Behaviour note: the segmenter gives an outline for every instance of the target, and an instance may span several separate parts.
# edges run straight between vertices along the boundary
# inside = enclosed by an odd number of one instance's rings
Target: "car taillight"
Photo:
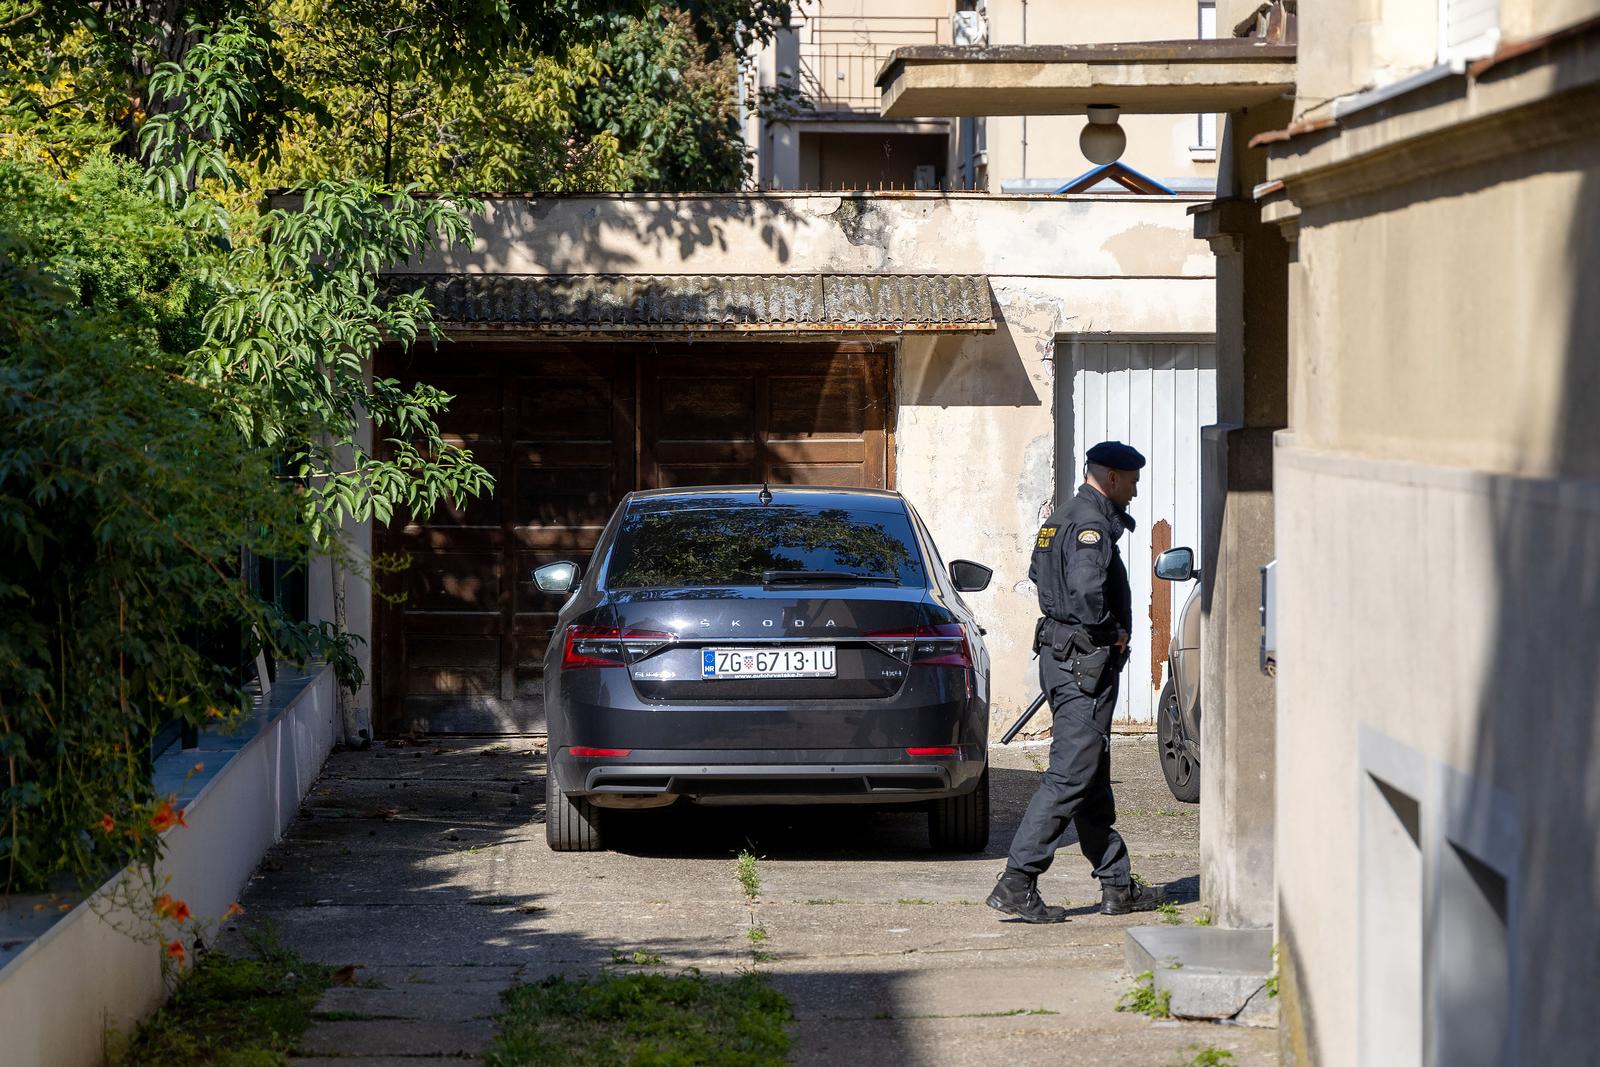
[[[675,640],[675,635],[665,632],[627,628],[623,629],[577,625],[568,625],[561,664],[561,670],[583,668],[624,666],[641,658],[668,642]]]
[[[887,654],[915,665],[953,666],[971,669],[973,665],[969,643],[963,626],[957,623],[921,627],[909,632],[869,632],[866,637]]]

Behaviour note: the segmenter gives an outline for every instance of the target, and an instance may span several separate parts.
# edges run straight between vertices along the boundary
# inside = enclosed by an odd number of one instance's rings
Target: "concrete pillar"
[[[770,170],[767,177],[767,187],[772,189],[793,190],[801,187],[799,129],[791,122],[778,121],[767,123]],[[799,37],[794,29],[783,29],[776,34],[773,46],[776,67],[775,78],[778,87],[799,88]]]
[[[1265,153],[1246,147],[1254,133],[1288,124],[1289,106],[1280,103],[1229,115],[1220,149],[1219,201],[1196,215],[1196,235],[1210,242],[1217,259],[1218,424],[1204,429],[1202,447],[1202,516],[1204,527],[1201,702],[1202,706],[1201,897],[1217,924],[1227,927],[1268,927],[1274,920],[1275,699],[1273,680],[1259,670],[1260,567],[1273,558],[1272,436],[1287,423],[1287,246],[1276,225],[1264,224],[1249,194],[1265,178]]]

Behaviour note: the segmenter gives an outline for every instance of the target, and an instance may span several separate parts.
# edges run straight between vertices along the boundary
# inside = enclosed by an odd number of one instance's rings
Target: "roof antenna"
[[[765,505],[771,505],[773,498],[767,482],[764,481],[758,497],[760,504]]]

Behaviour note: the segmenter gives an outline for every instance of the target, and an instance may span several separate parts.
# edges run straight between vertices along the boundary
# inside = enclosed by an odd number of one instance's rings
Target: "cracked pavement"
[[[468,1062],[489,1041],[501,991],[515,982],[613,967],[699,968],[707,973],[764,972],[792,999],[794,1064],[1186,1064],[1205,1046],[1230,1051],[1240,1067],[1275,1062],[1275,1032],[1194,1022],[1156,1021],[1114,1010],[1131,981],[1123,972],[1123,931],[1161,916],[1099,916],[1098,889],[1074,842],[1040,883],[1046,900],[1071,905],[1071,921],[1054,927],[1005,922],[983,904],[1035,782],[1044,750],[1013,747],[992,752],[993,834],[983,856],[942,856],[927,851],[924,814],[889,808],[682,808],[625,815],[611,853],[557,854],[544,844],[542,739],[432,739],[332,756],[288,834],[266,857],[242,897],[248,924],[271,926],[286,945],[317,961],[357,967],[355,982],[329,991],[299,1049],[301,1067],[374,1067]],[[1197,918],[1198,809],[1172,800],[1160,778],[1152,736],[1114,737],[1113,766],[1122,830],[1141,876],[1173,887],[1182,923]],[[734,872],[741,848],[759,856],[760,894],[749,901]],[[238,949],[236,928],[224,943]]]

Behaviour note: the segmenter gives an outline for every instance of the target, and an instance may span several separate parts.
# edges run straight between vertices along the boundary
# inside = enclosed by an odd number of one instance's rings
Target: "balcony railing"
[[[874,79],[891,51],[903,46],[950,43],[950,19],[933,16],[812,16],[798,27],[800,88],[811,108],[818,112],[847,112],[875,114],[879,108],[879,95]]]

